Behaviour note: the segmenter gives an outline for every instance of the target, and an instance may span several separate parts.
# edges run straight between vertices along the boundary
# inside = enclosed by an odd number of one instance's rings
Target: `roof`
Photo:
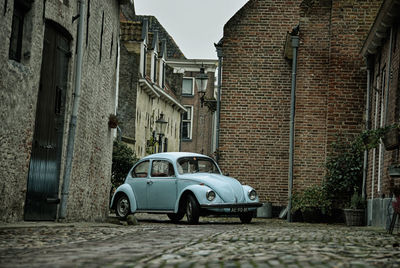
[[[163,153],[160,153],[149,155],[141,159],[142,160],[146,160],[154,158],[161,158],[168,159],[172,161],[175,161],[180,158],[185,157],[201,157],[210,158],[208,156],[196,153],[186,152],[167,152]]]
[[[155,16],[146,16],[138,15],[135,17],[135,21],[139,21],[141,22],[146,19],[149,21],[149,32],[159,31],[158,32],[159,41],[160,40],[166,39],[167,51],[167,58],[182,59],[186,59],[186,58],[181,50],[174,40],[160,23]]]
[[[363,47],[361,51],[361,55],[365,57],[369,55],[377,54],[378,48],[382,46],[382,42],[387,36],[387,30],[391,28],[394,23],[399,20],[400,14],[400,0],[385,0],[382,4],[380,9],[373,24],[369,33],[366,39],[365,39]]]
[[[142,35],[142,23],[140,22],[134,21],[122,21],[120,22],[121,34],[121,38],[120,36],[121,41],[141,41],[143,40]]]

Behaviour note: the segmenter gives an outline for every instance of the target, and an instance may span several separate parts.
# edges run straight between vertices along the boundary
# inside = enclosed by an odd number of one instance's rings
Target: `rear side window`
[[[132,170],[131,175],[134,178],[144,178],[148,176],[149,165],[149,161],[145,161],[139,164]]]
[[[175,175],[173,166],[170,162],[163,160],[154,160],[152,163],[151,176],[154,177],[171,177]]]

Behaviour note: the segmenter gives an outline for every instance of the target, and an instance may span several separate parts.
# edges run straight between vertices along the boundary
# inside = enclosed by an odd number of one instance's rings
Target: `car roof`
[[[180,158],[185,157],[202,157],[211,158],[208,156],[196,153],[186,152],[167,152],[163,153],[158,153],[146,156],[140,160],[145,160],[149,159],[158,158],[168,159],[172,161],[175,161]]]

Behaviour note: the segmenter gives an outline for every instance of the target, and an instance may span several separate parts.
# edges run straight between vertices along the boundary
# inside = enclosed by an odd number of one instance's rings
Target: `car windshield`
[[[213,160],[207,158],[195,157],[183,157],[185,158],[180,158],[177,162],[178,171],[180,174],[197,173],[199,172],[204,173],[211,173],[220,174],[220,172],[218,168]]]

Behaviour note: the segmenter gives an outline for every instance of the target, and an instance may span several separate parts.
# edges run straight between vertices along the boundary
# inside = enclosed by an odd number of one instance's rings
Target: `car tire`
[[[189,224],[197,224],[199,221],[200,211],[199,206],[197,201],[193,195],[188,195],[186,202],[186,214],[187,220]]]
[[[118,218],[125,220],[130,213],[130,205],[129,198],[124,194],[123,194],[118,197],[117,202],[115,207],[116,209],[116,214]]]
[[[184,217],[184,213],[177,212],[179,213],[168,213],[167,215],[170,220],[175,223],[179,222]]]
[[[251,223],[253,216],[253,212],[249,212],[241,214],[239,216],[241,223],[246,224]]]

